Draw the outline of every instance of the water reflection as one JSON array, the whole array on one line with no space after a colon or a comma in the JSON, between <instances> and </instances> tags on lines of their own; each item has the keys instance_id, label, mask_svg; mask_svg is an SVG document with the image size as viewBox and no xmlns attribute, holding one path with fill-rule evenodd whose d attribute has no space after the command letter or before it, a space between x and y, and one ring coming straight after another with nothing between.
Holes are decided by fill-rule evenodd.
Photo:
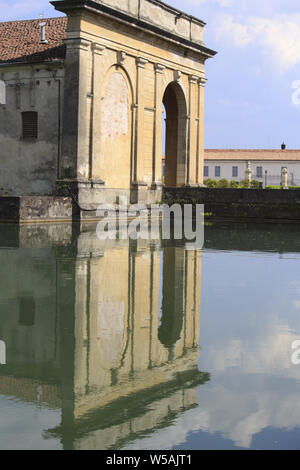
<instances>
[{"instance_id":1,"label":"water reflection","mask_svg":"<svg viewBox=\"0 0 300 470\"><path fill-rule=\"evenodd\" d=\"M199 348L202 252L185 251L183 244L176 246L162 246L162 242L126 241L98 241L93 227L72 227L68 225L2 228L1 235L1 260L0 339L6 347L6 362L0 367L0 395L17 399L22 402L39 404L42 408L60 410L61 418L57 425L44 427L43 440L59 439L65 449L116 449L139 437L168 426L181 414L196 406L196 386L209 381L209 375L198 370Z\"/></svg>"},{"instance_id":2,"label":"water reflection","mask_svg":"<svg viewBox=\"0 0 300 470\"><path fill-rule=\"evenodd\" d=\"M133 449L166 449L299 448L300 436L300 367L291 363L292 342L300 338L300 280L299 271L300 249L300 225L222 224L208 225L205 231L205 249L201 252L186 251L182 242L98 242L93 226L52 225L14 228L5 226L0 229L0 363L0 387L0 448ZM201 300L201 354L199 349Z\"/></svg>"}]
</instances>

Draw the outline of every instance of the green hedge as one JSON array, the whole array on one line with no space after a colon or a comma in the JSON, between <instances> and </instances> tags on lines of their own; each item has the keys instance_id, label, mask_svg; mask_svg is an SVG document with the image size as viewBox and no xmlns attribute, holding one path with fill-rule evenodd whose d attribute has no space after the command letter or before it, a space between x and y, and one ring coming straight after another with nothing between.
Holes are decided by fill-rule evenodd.
<instances>
[{"instance_id":1,"label":"green hedge","mask_svg":"<svg viewBox=\"0 0 300 470\"><path fill-rule=\"evenodd\" d=\"M282 186L278 186L277 184L277 186L273 185L273 187L271 184L270 186L266 186L265 190L266 189L273 189L278 190L283 189ZM300 188L299 186L289 186L288 189L295 190L299 190Z\"/></svg>"},{"instance_id":2,"label":"green hedge","mask_svg":"<svg viewBox=\"0 0 300 470\"><path fill-rule=\"evenodd\" d=\"M233 181L229 181L226 179L222 179L218 181L208 178L210 179L205 180L204 183L208 188L216 188L221 189L234 188L238 189L245 188L259 189L260 185L259 181L253 180L250 185L249 180L245 179L238 183L239 182Z\"/></svg>"}]
</instances>

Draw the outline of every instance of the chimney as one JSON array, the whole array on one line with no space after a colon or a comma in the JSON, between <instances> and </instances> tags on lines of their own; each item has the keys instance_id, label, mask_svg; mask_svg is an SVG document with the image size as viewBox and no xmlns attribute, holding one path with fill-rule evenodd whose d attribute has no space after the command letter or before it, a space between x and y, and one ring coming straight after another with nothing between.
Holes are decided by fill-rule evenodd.
<instances>
[{"instance_id":1,"label":"chimney","mask_svg":"<svg viewBox=\"0 0 300 470\"><path fill-rule=\"evenodd\" d=\"M49 42L46 39L46 22L42 22L41 24L40 22L41 34L41 44L46 44Z\"/></svg>"},{"instance_id":2,"label":"chimney","mask_svg":"<svg viewBox=\"0 0 300 470\"><path fill-rule=\"evenodd\" d=\"M286 148L286 144L284 143L282 143L281 148L281 150L285 150Z\"/></svg>"}]
</instances>

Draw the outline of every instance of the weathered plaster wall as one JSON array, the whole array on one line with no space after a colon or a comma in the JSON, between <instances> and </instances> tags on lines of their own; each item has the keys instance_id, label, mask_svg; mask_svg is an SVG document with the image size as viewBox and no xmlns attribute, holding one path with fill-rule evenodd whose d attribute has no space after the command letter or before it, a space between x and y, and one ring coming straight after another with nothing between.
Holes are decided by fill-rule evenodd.
<instances>
[{"instance_id":1,"label":"weathered plaster wall","mask_svg":"<svg viewBox=\"0 0 300 470\"><path fill-rule=\"evenodd\" d=\"M0 160L1 164L0 181L0 196L13 196L35 194L44 195L53 194L57 173L58 147L59 119L59 79L61 83L61 95L63 91L63 80L64 72L62 68L41 66L12 65L8 67L0 66L0 76L6 86L6 105L0 106ZM25 110L38 112L38 136L36 140L22 139L22 114Z\"/></svg>"}]
</instances>

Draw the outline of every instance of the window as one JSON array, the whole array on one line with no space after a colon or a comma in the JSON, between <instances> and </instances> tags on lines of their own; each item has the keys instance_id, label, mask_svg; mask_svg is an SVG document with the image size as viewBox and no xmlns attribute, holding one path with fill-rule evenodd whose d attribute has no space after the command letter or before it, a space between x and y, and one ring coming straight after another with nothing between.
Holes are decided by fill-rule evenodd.
<instances>
[{"instance_id":1,"label":"window","mask_svg":"<svg viewBox=\"0 0 300 470\"><path fill-rule=\"evenodd\" d=\"M237 166L233 166L232 169L232 177L238 177L238 168Z\"/></svg>"},{"instance_id":2,"label":"window","mask_svg":"<svg viewBox=\"0 0 300 470\"><path fill-rule=\"evenodd\" d=\"M221 168L220 166L216 166L215 169L215 177L220 177L221 175Z\"/></svg>"},{"instance_id":3,"label":"window","mask_svg":"<svg viewBox=\"0 0 300 470\"><path fill-rule=\"evenodd\" d=\"M204 177L209 177L209 167L208 166L204 166Z\"/></svg>"},{"instance_id":4,"label":"window","mask_svg":"<svg viewBox=\"0 0 300 470\"><path fill-rule=\"evenodd\" d=\"M39 113L30 111L31 112L23 112L22 115L22 123L23 139L37 139L38 135L38 114Z\"/></svg>"},{"instance_id":5,"label":"window","mask_svg":"<svg viewBox=\"0 0 300 470\"><path fill-rule=\"evenodd\" d=\"M257 166L259 167L256 167L256 177L261 178L263 177L263 168L261 166Z\"/></svg>"}]
</instances>

